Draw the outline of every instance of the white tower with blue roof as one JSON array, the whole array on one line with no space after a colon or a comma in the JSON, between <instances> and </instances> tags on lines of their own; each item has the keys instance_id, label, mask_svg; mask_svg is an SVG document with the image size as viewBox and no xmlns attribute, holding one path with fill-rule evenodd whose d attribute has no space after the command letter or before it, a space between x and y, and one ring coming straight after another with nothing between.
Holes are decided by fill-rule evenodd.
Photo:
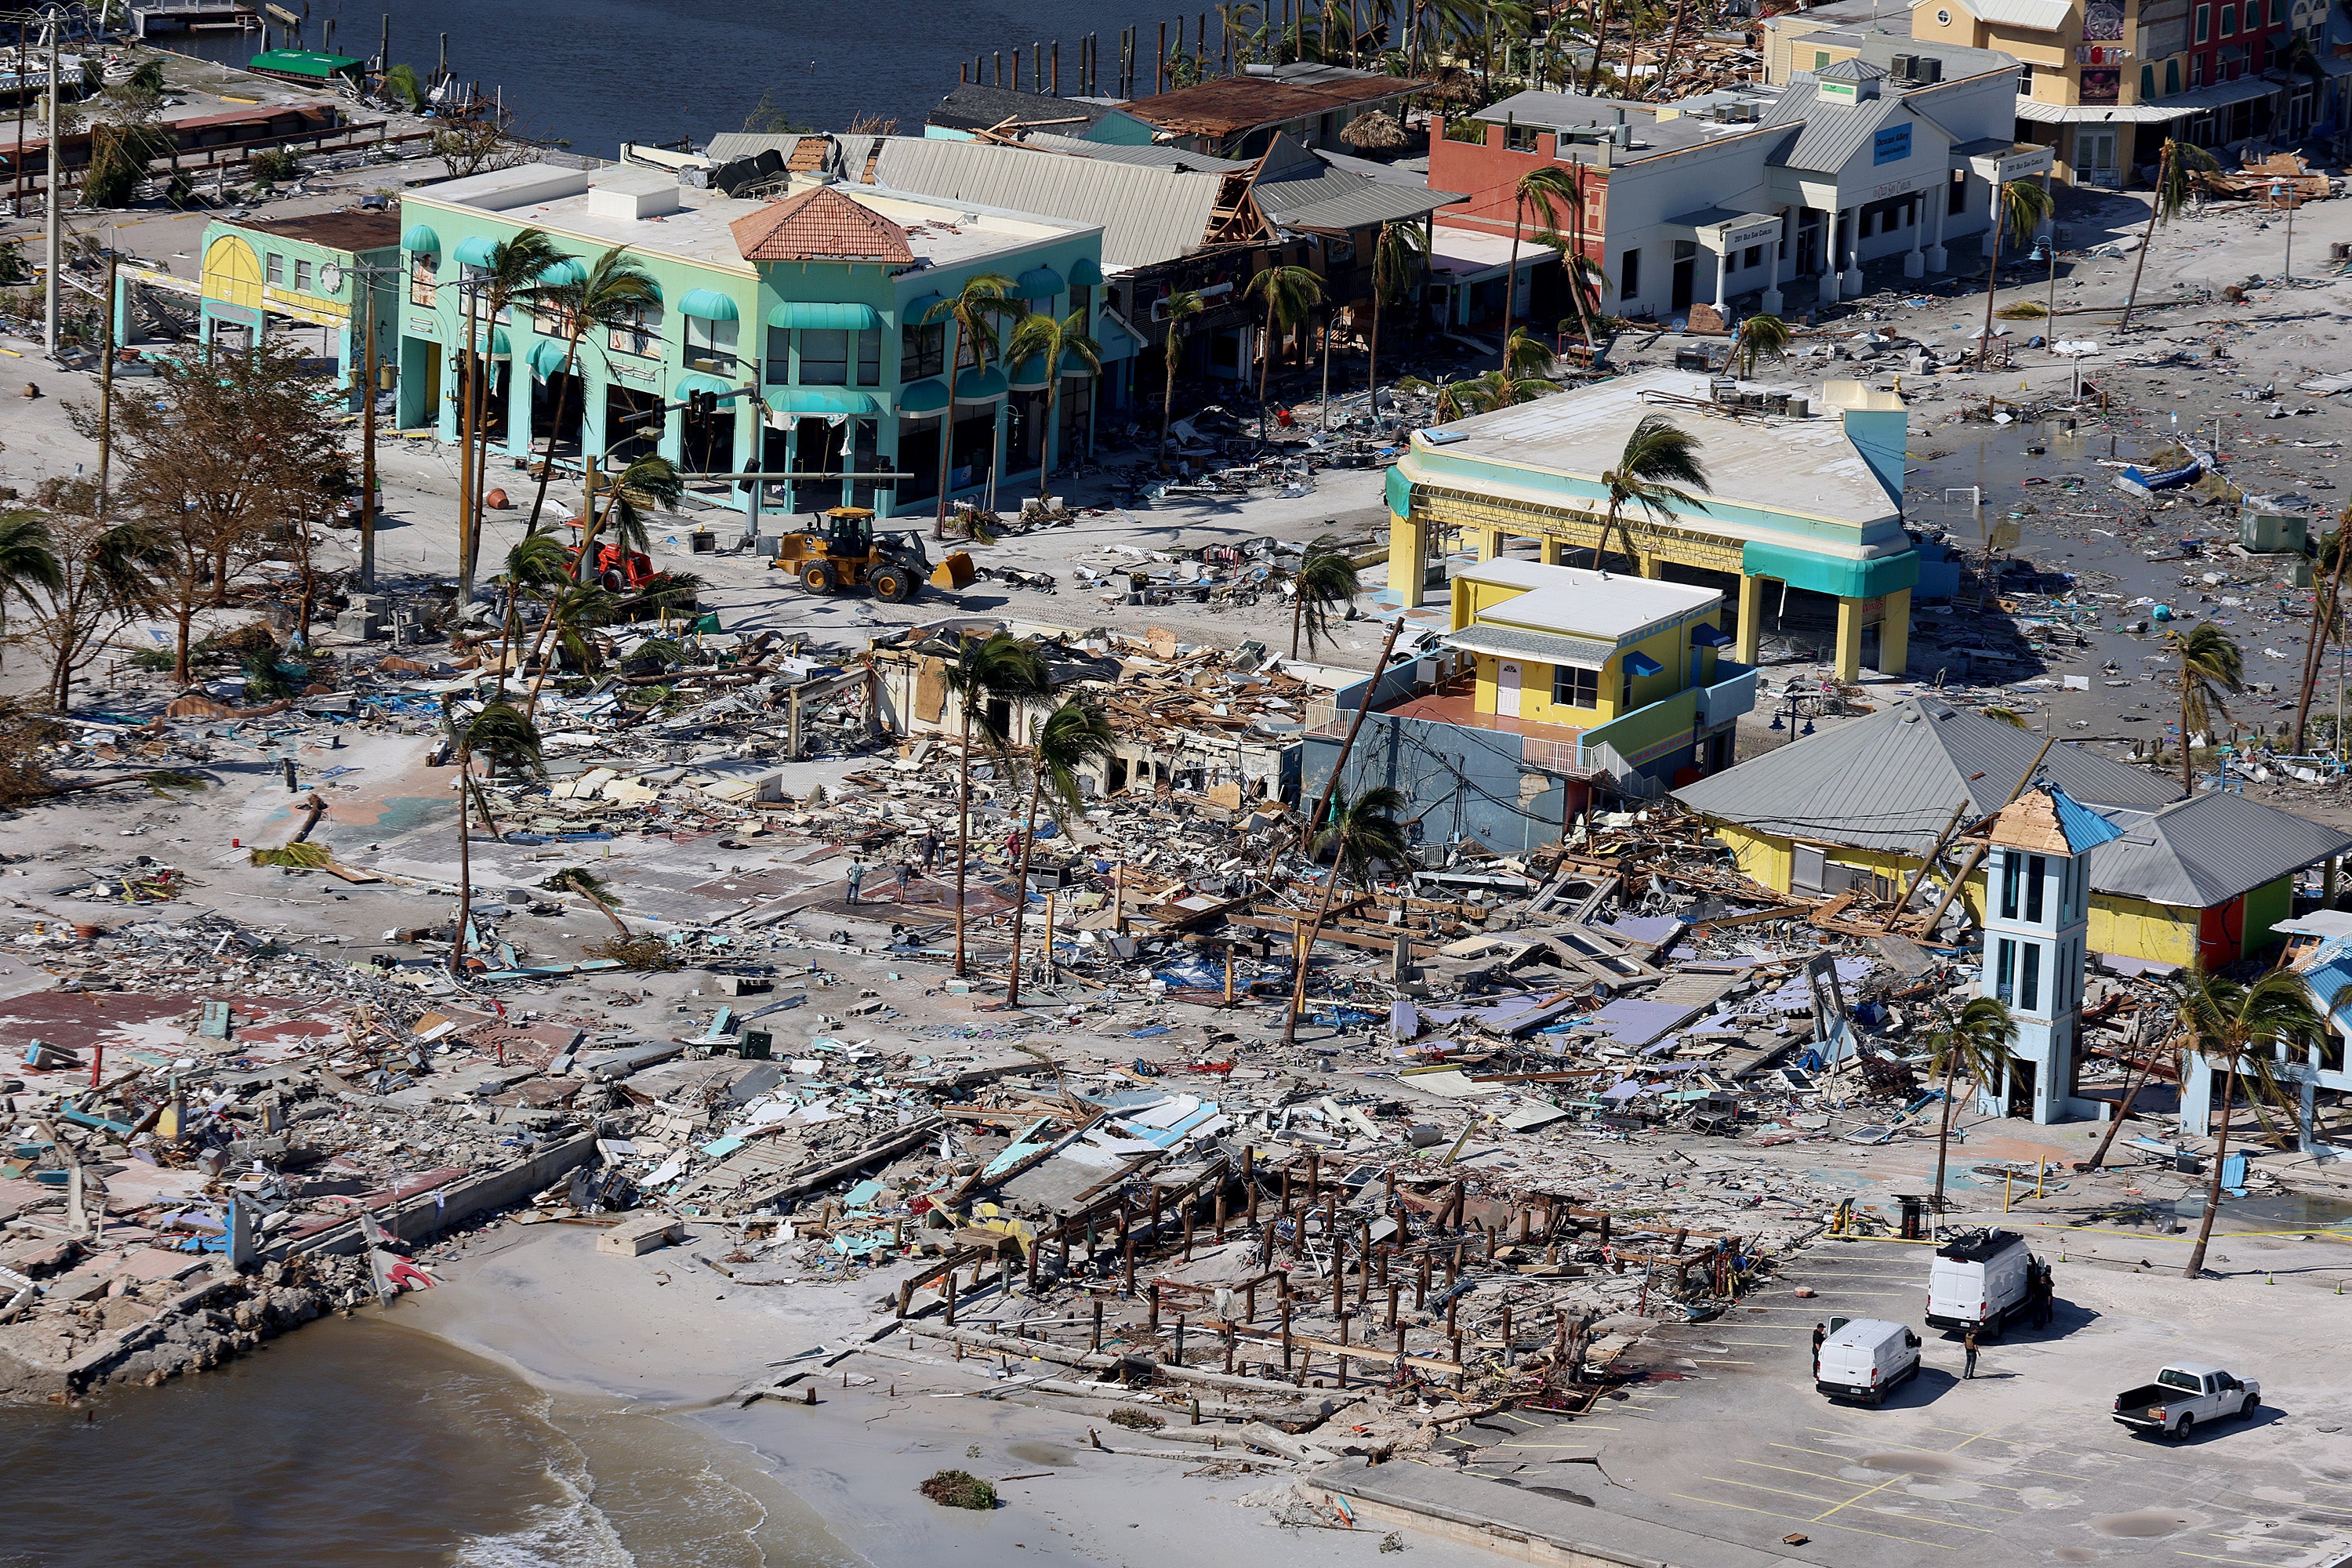
<instances>
[{"instance_id":1,"label":"white tower with blue roof","mask_svg":"<svg viewBox=\"0 0 2352 1568\"><path fill-rule=\"evenodd\" d=\"M1980 994L2007 1003L2020 1030L2004 1083L1981 1089L1980 1108L1993 1114L2026 1115L2044 1124L2068 1116L2097 1114L2095 1103L2073 1096L2077 1036L2086 961L2090 849L2121 836L2121 829L2052 784L2039 782L1995 816L1991 826Z\"/></svg>"}]
</instances>

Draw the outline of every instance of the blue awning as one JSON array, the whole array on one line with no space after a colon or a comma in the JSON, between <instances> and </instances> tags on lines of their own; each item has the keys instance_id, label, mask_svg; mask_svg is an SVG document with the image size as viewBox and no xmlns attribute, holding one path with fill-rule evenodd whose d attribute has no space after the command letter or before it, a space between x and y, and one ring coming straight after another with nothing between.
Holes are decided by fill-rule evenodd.
<instances>
[{"instance_id":1,"label":"blue awning","mask_svg":"<svg viewBox=\"0 0 2352 1568\"><path fill-rule=\"evenodd\" d=\"M939 415L947 406L948 394L944 382L936 376L917 381L902 387L896 400L896 406L900 413L910 416L928 416Z\"/></svg>"},{"instance_id":2,"label":"blue awning","mask_svg":"<svg viewBox=\"0 0 2352 1568\"><path fill-rule=\"evenodd\" d=\"M1003 373L995 367L964 369L956 378L955 394L958 402L986 402L1003 395L1008 390L1007 382Z\"/></svg>"},{"instance_id":3,"label":"blue awning","mask_svg":"<svg viewBox=\"0 0 2352 1568\"><path fill-rule=\"evenodd\" d=\"M585 282L587 275L586 268L578 259L567 258L554 263L541 272L538 280L541 285L548 287L574 287Z\"/></svg>"},{"instance_id":4,"label":"blue awning","mask_svg":"<svg viewBox=\"0 0 2352 1568\"><path fill-rule=\"evenodd\" d=\"M510 339L505 328L491 325L486 328L484 324L478 322L475 326L473 342L476 353L492 360L511 359ZM453 357L463 350L452 348Z\"/></svg>"},{"instance_id":5,"label":"blue awning","mask_svg":"<svg viewBox=\"0 0 2352 1568\"><path fill-rule=\"evenodd\" d=\"M1104 282L1104 276L1097 262L1093 258L1080 257L1072 263L1068 274L1068 282L1074 286L1089 287L1101 287Z\"/></svg>"},{"instance_id":6,"label":"blue awning","mask_svg":"<svg viewBox=\"0 0 2352 1568\"><path fill-rule=\"evenodd\" d=\"M863 392L837 387L793 387L769 397L770 405L790 415L808 416L871 416L878 412L879 406L874 396Z\"/></svg>"},{"instance_id":7,"label":"blue awning","mask_svg":"<svg viewBox=\"0 0 2352 1568\"><path fill-rule=\"evenodd\" d=\"M902 326L929 324L930 313L945 302L941 294L929 293L915 298L906 302L899 311L899 319Z\"/></svg>"},{"instance_id":8,"label":"blue awning","mask_svg":"<svg viewBox=\"0 0 2352 1568\"><path fill-rule=\"evenodd\" d=\"M1063 291L1066 285L1061 274L1048 267L1041 266L1021 272L1017 280L1016 294L1021 300L1032 301L1050 300Z\"/></svg>"},{"instance_id":9,"label":"blue awning","mask_svg":"<svg viewBox=\"0 0 2352 1568\"><path fill-rule=\"evenodd\" d=\"M697 289L690 291L681 300L677 308L680 314L713 321L733 321L739 320L738 307L731 298L711 289Z\"/></svg>"},{"instance_id":10,"label":"blue awning","mask_svg":"<svg viewBox=\"0 0 2352 1568\"><path fill-rule=\"evenodd\" d=\"M492 265L493 257L499 242L483 236L471 236L460 241L456 249L456 258L462 264L486 268Z\"/></svg>"},{"instance_id":11,"label":"blue awning","mask_svg":"<svg viewBox=\"0 0 2352 1568\"><path fill-rule=\"evenodd\" d=\"M568 355L566 343L553 339L540 339L534 344L528 358L528 366L536 378L542 381L563 372Z\"/></svg>"},{"instance_id":12,"label":"blue awning","mask_svg":"<svg viewBox=\"0 0 2352 1568\"><path fill-rule=\"evenodd\" d=\"M785 329L858 331L878 330L880 317L872 306L862 304L787 300L779 303L765 317L768 326Z\"/></svg>"},{"instance_id":13,"label":"blue awning","mask_svg":"<svg viewBox=\"0 0 2352 1568\"><path fill-rule=\"evenodd\" d=\"M676 376L671 383L671 397L673 401L681 400L692 393L715 393L723 395L734 392L738 389L723 380L702 373L686 372Z\"/></svg>"},{"instance_id":14,"label":"blue awning","mask_svg":"<svg viewBox=\"0 0 2352 1568\"><path fill-rule=\"evenodd\" d=\"M1046 384L1039 355L1033 356L1009 368L1006 373L1008 385L1017 389L1034 389L1042 387ZM1066 350L1061 362L1061 374L1066 377L1091 375L1095 371L1073 351Z\"/></svg>"},{"instance_id":15,"label":"blue awning","mask_svg":"<svg viewBox=\"0 0 2352 1568\"><path fill-rule=\"evenodd\" d=\"M1626 655L1625 668L1632 674L1641 677L1650 677L1661 673L1664 667L1656 660L1638 650Z\"/></svg>"},{"instance_id":16,"label":"blue awning","mask_svg":"<svg viewBox=\"0 0 2352 1568\"><path fill-rule=\"evenodd\" d=\"M1701 647L1721 648L1733 646L1735 639L1720 628L1709 624L1701 624L1692 628L1690 637L1691 646Z\"/></svg>"},{"instance_id":17,"label":"blue awning","mask_svg":"<svg viewBox=\"0 0 2352 1568\"><path fill-rule=\"evenodd\" d=\"M415 254L438 257L442 247L439 236L429 226L421 223L410 226L404 230L402 239L403 247Z\"/></svg>"}]
</instances>

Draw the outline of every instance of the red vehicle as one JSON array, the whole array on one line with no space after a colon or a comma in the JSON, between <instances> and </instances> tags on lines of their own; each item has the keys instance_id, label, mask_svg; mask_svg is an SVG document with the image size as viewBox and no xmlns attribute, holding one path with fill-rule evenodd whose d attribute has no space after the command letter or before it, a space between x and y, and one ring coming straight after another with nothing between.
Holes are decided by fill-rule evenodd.
<instances>
[{"instance_id":1,"label":"red vehicle","mask_svg":"<svg viewBox=\"0 0 2352 1568\"><path fill-rule=\"evenodd\" d=\"M643 591L660 573L648 556L604 538L597 543L593 579L613 594ZM576 579L579 574L581 520L574 517L564 523L576 533L574 542L566 547L566 553Z\"/></svg>"}]
</instances>

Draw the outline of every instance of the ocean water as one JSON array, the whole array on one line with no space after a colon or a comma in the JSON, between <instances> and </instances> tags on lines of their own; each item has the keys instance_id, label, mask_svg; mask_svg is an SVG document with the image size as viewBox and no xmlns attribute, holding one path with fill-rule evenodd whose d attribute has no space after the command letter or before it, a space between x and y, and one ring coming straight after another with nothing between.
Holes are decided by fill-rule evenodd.
<instances>
[{"instance_id":1,"label":"ocean water","mask_svg":"<svg viewBox=\"0 0 2352 1568\"><path fill-rule=\"evenodd\" d=\"M1105 88L1115 88L1119 29L1138 25L1145 91L1160 21L1174 33L1179 12L1084 0L907 0L885 5L798 0L509 0L494 6L453 0L311 0L304 42L321 47L331 18L337 51L364 57L374 54L389 15L392 58L427 73L438 62L441 34L448 34L449 67L457 77L502 89L530 135L565 140L576 152L610 158L621 140L657 142L737 130L764 98L799 125L838 131L861 113L896 120L901 132L919 133L927 110L958 83L959 63L994 50L1023 51L1022 85L1030 87L1029 46L1061 40L1061 85L1066 95L1077 92L1078 38L1097 32ZM257 33L159 35L158 43L215 59L241 64L259 47ZM1201 6L1183 13L1189 36Z\"/></svg>"},{"instance_id":2,"label":"ocean water","mask_svg":"<svg viewBox=\"0 0 2352 1568\"><path fill-rule=\"evenodd\" d=\"M850 1560L803 1508L767 1479L744 1451L712 1443L672 1417L605 1402L551 1399L496 1365L383 1320L366 1317L315 1322L224 1368L156 1387L107 1393L82 1409L0 1405L0 1568L110 1568L165 1562L181 1568L826 1568Z\"/></svg>"}]
</instances>

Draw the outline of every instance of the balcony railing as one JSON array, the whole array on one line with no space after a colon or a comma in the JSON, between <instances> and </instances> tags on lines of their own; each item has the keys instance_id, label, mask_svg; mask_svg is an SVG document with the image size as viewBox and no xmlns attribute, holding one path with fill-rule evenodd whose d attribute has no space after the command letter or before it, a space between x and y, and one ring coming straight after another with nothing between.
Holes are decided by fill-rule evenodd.
<instances>
[{"instance_id":1,"label":"balcony railing","mask_svg":"<svg viewBox=\"0 0 2352 1568\"><path fill-rule=\"evenodd\" d=\"M1701 689L1699 704L1700 721L1706 727L1717 727L1754 710L1759 682L1759 671L1751 667L1743 667L1725 658L1717 660L1717 681Z\"/></svg>"}]
</instances>

